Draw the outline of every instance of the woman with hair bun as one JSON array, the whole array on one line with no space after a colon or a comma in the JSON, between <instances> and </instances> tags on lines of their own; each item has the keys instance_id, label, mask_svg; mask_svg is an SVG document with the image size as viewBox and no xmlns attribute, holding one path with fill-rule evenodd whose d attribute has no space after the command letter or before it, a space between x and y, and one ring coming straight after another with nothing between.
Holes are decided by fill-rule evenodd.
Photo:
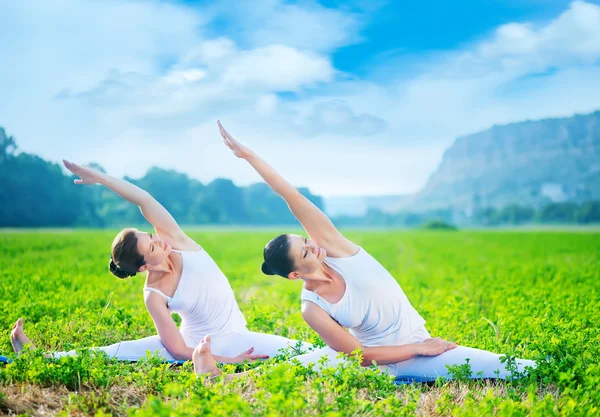
<instances>
[{"instance_id":1,"label":"woman with hair bun","mask_svg":"<svg viewBox=\"0 0 600 417\"><path fill-rule=\"evenodd\" d=\"M455 343L430 336L425 326L425 321L414 308L394 277L365 250L343 236L324 213L305 197L273 168L256 154L232 137L218 121L221 137L237 157L246 160L275 192L286 201L291 211L304 228L309 238L292 234L281 235L268 242L264 250L263 274L277 275L290 280L302 280L304 284L301 292L302 315L307 324L320 335L328 347L296 357L301 363L316 363L320 357L327 356L333 365L341 360L336 357L338 352L350 354L359 348L363 353L363 365L368 366L374 361L384 370L397 378L408 381L434 380L438 377L452 377L447 365L461 365L468 361L474 378L510 378L513 369L501 360L501 355L483 350L460 346ZM210 339L202 342L197 350L196 369L203 373L219 374L210 355ZM534 367L536 362L517 358L514 367L521 373L526 366Z\"/></svg>"},{"instance_id":2,"label":"woman with hair bun","mask_svg":"<svg viewBox=\"0 0 600 417\"><path fill-rule=\"evenodd\" d=\"M122 179L64 160L65 167L80 178L75 180L75 184L102 184L131 203L138 205L143 215L154 228L154 232L145 232L132 228L122 229L113 240L108 266L111 273L121 279L132 277L139 273L145 273L144 298L146 307L154 322L158 335L137 340L120 342L110 346L96 348L119 360L136 361L145 356L147 351L157 353L166 360L192 360L194 349L206 336L211 335L213 351L218 362L229 363L268 358L277 354L280 349L295 346L297 342L280 336L252 332L246 328L246 321L239 308L228 280L213 260L201 246L185 234L168 211L146 191ZM19 319L12 329L11 340L14 350L18 353L31 342L23 332L23 320ZM181 329L177 326L170 313L178 313L182 319ZM54 357L76 354L72 351L52 353ZM311 344L303 344L302 349L310 348Z\"/></svg>"}]
</instances>

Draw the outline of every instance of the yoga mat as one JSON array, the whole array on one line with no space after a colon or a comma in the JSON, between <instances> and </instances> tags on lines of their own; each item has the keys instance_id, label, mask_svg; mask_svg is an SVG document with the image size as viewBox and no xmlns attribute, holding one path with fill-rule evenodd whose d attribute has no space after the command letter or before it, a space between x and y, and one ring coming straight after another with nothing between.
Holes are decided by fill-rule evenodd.
<instances>
[{"instance_id":1,"label":"yoga mat","mask_svg":"<svg viewBox=\"0 0 600 417\"><path fill-rule=\"evenodd\" d=\"M397 377L394 382L394 383L398 385L416 383L433 382L436 380L429 378L429 379L425 377L421 376L404 376L400 377Z\"/></svg>"},{"instance_id":2,"label":"yoga mat","mask_svg":"<svg viewBox=\"0 0 600 417\"><path fill-rule=\"evenodd\" d=\"M181 365L185 363L187 361L181 360L167 360L166 363L169 363L177 365ZM0 363L10 363L13 361L12 360L4 356L0 355ZM125 361L128 362L137 362L135 361Z\"/></svg>"}]
</instances>

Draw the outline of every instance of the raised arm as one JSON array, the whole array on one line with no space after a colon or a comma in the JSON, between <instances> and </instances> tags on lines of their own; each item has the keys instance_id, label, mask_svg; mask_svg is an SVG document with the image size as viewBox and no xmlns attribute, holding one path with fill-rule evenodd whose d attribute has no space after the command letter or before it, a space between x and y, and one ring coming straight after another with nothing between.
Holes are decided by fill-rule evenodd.
<instances>
[{"instance_id":1,"label":"raised arm","mask_svg":"<svg viewBox=\"0 0 600 417\"><path fill-rule=\"evenodd\" d=\"M328 217L321 210L305 197L278 172L255 153L235 139L226 131L220 122L218 122L219 129L225 143L234 153L237 157L246 160L261 176L274 191L285 200L291 211L301 224L312 240L327 251L331 256L338 257L350 256L357 252L358 247L342 235L336 228Z\"/></svg>"},{"instance_id":2,"label":"raised arm","mask_svg":"<svg viewBox=\"0 0 600 417\"><path fill-rule=\"evenodd\" d=\"M302 316L309 326L318 333L329 347L339 352L343 352L349 355L357 349L361 349L363 357L362 366L370 366L374 360L379 365L385 365L404 361L419 356L437 356L447 351L458 347L456 343L450 342L437 338L428 339L422 343L391 346L363 347L360 342L329 316L322 308L311 302L305 301L302 306Z\"/></svg>"},{"instance_id":3,"label":"raised arm","mask_svg":"<svg viewBox=\"0 0 600 417\"><path fill-rule=\"evenodd\" d=\"M194 349L187 346L169 311L164 299L159 295L153 292L147 292L145 296L145 302L147 309L153 320L161 341L169 353L177 360L192 360ZM235 357L225 357L213 355L216 361L222 363L240 363L246 360L267 359L268 355L253 355L253 347Z\"/></svg>"},{"instance_id":4,"label":"raised arm","mask_svg":"<svg viewBox=\"0 0 600 417\"><path fill-rule=\"evenodd\" d=\"M155 199L146 191L122 179L117 178L87 167L83 167L69 161L63 160L65 167L80 178L75 180L75 184L100 184L112 190L126 200L134 204L138 205L143 215L150 224L155 228L157 235L166 240L175 248L179 249L196 248L197 244L187 237L170 213Z\"/></svg>"}]
</instances>

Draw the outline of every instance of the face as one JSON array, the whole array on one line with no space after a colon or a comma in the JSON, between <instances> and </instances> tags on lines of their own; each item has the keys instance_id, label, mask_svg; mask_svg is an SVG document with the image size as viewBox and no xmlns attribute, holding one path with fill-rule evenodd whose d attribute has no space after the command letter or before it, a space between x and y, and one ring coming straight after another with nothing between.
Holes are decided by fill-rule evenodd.
<instances>
[{"instance_id":1,"label":"face","mask_svg":"<svg viewBox=\"0 0 600 417\"><path fill-rule=\"evenodd\" d=\"M320 268L327 254L325 250L317 245L314 241L298 235L289 235L290 249L289 254L293 261L297 271L290 273L290 279L296 279L314 272Z\"/></svg>"},{"instance_id":2,"label":"face","mask_svg":"<svg viewBox=\"0 0 600 417\"><path fill-rule=\"evenodd\" d=\"M153 266L161 264L168 256L171 252L172 249L169 243L160 238L155 233L143 232L140 231L136 232L137 240L137 248L140 254L144 256L146 264L139 269L143 271Z\"/></svg>"}]
</instances>

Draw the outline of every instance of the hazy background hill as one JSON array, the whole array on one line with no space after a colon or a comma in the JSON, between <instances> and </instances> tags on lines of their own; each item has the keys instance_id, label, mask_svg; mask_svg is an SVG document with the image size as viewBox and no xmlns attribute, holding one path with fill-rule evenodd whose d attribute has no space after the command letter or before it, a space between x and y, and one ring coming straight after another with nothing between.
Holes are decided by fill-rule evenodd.
<instances>
[{"instance_id":1,"label":"hazy background hill","mask_svg":"<svg viewBox=\"0 0 600 417\"><path fill-rule=\"evenodd\" d=\"M414 210L436 209L450 207L470 213L485 207L500 207L510 204L517 204L539 207L545 203L569 201L579 203L590 200L600 199L600 110L591 114L535 121L528 121L493 127L481 132L458 138L446 152L438 169L432 174L425 187L410 199L404 202L404 207Z\"/></svg>"}]
</instances>

